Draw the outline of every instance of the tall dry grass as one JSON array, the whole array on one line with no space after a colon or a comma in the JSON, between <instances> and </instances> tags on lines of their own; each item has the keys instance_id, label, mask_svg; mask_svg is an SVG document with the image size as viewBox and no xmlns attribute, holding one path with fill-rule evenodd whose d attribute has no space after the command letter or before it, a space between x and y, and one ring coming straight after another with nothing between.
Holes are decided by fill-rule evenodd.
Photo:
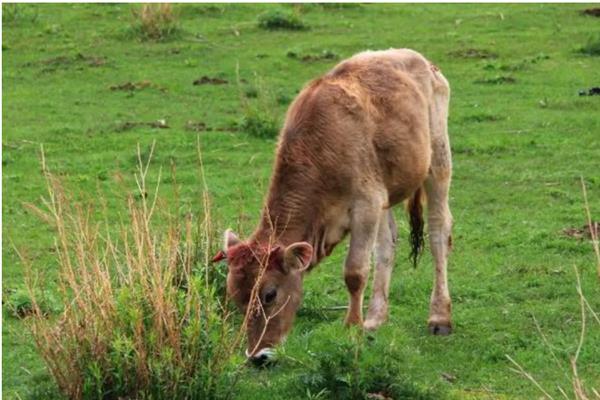
<instances>
[{"instance_id":1,"label":"tall dry grass","mask_svg":"<svg viewBox=\"0 0 600 400\"><path fill-rule=\"evenodd\" d=\"M217 246L207 190L203 193L203 211L197 220L190 211L182 215L168 211L171 207L162 201L158 183L150 189L147 183L154 144L147 161L143 161L138 145L137 189L127 194L121 221L116 224L109 216L103 201L81 203L75 201L56 176L49 171L42 154L42 165L46 180L47 194L40 207L30 204L26 206L54 228L58 269L58 285L64 309L59 317L49 318L42 312L37 294L40 290L37 272L23 253L19 253L28 268L26 276L34 311L28 321L38 349L61 392L71 399L98 398L108 399L127 398L182 399L229 397L236 382L233 355L239 351L240 331L236 329L224 304L224 297L215 292L222 275L209 266L210 256Z\"/></svg>"},{"instance_id":2,"label":"tall dry grass","mask_svg":"<svg viewBox=\"0 0 600 400\"><path fill-rule=\"evenodd\" d=\"M142 5L141 8L136 8L132 9L132 22L131 27L141 40L145 40L160 41L165 40L179 31L178 16L173 9L172 4L168 3L148 3Z\"/></svg>"}]
</instances>

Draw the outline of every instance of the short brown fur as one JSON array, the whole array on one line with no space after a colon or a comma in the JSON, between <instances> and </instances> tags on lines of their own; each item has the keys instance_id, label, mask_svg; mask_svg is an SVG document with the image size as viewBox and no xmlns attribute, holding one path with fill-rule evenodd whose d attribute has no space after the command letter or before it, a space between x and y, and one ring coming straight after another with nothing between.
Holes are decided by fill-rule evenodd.
<instances>
[{"instance_id":1,"label":"short brown fur","mask_svg":"<svg viewBox=\"0 0 600 400\"><path fill-rule=\"evenodd\" d=\"M429 119L433 116L437 119L435 100L436 92L447 99L449 91L447 83L437 68L416 52L408 50L390 50L383 52L364 52L344 61L324 76L308 84L291 105L279 138L273 174L259 226L248 240L226 249L229 265L228 292L241 308L246 307L253 287L260 274L259 297L266 286L277 287L278 299L267 311L277 314L265 330L265 315L248 320L249 355L256 354L260 349L276 345L291 327L293 317L300 302L303 272L318 263L350 232L353 238L346 265L346 282L352 296L348 318L351 323L362 321L362 292L365 285L365 250L370 251L373 246L377 229L366 229L371 224L376 227L380 218L391 218L386 209L412 197L411 220L414 235L411 239L414 258L423 246L423 224L420 194L429 176L450 176L449 145L440 142L431 131L437 122ZM292 245L302 243L298 265L294 269L294 257L289 257ZM277 250L266 261L265 254L267 248ZM388 226L395 227L392 218Z\"/></svg>"}]
</instances>

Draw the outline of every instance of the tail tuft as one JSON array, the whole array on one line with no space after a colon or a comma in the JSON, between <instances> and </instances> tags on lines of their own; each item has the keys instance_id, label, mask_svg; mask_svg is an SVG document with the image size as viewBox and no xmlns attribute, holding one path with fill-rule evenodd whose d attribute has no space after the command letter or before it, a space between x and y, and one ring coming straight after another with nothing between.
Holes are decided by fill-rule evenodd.
<instances>
[{"instance_id":1,"label":"tail tuft","mask_svg":"<svg viewBox=\"0 0 600 400\"><path fill-rule=\"evenodd\" d=\"M422 188L418 188L408 202L407 209L409 215L410 225L410 234L409 239L411 248L411 252L409 257L413 263L413 267L417 268L418 260L423 250L424 244L424 230L423 207L424 194Z\"/></svg>"}]
</instances>

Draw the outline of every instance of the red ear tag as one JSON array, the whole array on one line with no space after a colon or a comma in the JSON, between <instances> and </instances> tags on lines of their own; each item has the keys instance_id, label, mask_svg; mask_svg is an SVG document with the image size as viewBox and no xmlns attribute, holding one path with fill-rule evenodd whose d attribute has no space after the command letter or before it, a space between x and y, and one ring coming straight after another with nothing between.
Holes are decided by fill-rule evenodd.
<instances>
[{"instance_id":1,"label":"red ear tag","mask_svg":"<svg viewBox=\"0 0 600 400\"><path fill-rule=\"evenodd\" d=\"M275 246L275 247L271 249L270 254L270 256L276 255L280 248L280 246Z\"/></svg>"},{"instance_id":2,"label":"red ear tag","mask_svg":"<svg viewBox=\"0 0 600 400\"><path fill-rule=\"evenodd\" d=\"M223 250L219 250L219 251L212 259L212 263L221 261L227 258L226 255L226 254Z\"/></svg>"}]
</instances>

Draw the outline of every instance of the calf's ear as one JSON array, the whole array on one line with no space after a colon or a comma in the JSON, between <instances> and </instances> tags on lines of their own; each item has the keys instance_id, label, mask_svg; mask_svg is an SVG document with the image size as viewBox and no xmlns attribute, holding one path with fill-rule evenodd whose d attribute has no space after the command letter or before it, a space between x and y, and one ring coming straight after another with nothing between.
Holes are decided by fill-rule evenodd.
<instances>
[{"instance_id":1,"label":"calf's ear","mask_svg":"<svg viewBox=\"0 0 600 400\"><path fill-rule=\"evenodd\" d=\"M240 243L241 241L237 236L231 229L227 229L224 234L224 246L223 251L227 251L228 248L236 245Z\"/></svg>"},{"instance_id":2,"label":"calf's ear","mask_svg":"<svg viewBox=\"0 0 600 400\"><path fill-rule=\"evenodd\" d=\"M287 272L294 269L301 270L307 268L310 264L312 257L313 253L313 249L311 245L306 242L298 242L290 245L285 249L284 253L283 262L284 270Z\"/></svg>"}]
</instances>

